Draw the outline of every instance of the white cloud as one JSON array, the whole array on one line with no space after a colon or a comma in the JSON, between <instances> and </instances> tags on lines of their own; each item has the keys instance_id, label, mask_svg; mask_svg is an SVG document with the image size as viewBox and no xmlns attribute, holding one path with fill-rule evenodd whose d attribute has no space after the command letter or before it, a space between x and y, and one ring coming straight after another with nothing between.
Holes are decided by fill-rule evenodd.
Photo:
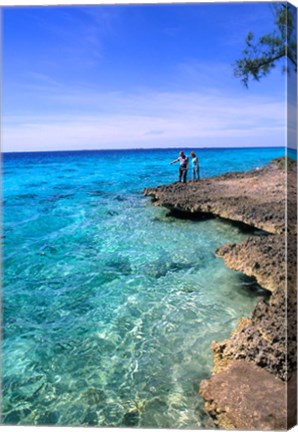
<instances>
[{"instance_id":1,"label":"white cloud","mask_svg":"<svg viewBox=\"0 0 298 432\"><path fill-rule=\"evenodd\" d=\"M47 96L55 106L60 107L57 113L44 116L9 117L4 121L2 147L4 151L22 151L45 150L154 147L189 145L220 146L235 146L284 145L285 136L286 112L284 103L271 97L257 97L249 94L245 99L222 94L186 92L182 93L159 92L147 90L134 94L112 93L97 93L82 89L72 92L65 89L61 92L49 92Z\"/></svg>"}]
</instances>

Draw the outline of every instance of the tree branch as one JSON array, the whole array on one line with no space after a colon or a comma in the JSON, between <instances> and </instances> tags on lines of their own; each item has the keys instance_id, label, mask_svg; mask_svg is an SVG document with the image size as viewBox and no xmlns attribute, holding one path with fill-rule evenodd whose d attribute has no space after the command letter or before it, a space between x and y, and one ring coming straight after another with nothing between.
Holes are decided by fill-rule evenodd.
<instances>
[{"instance_id":1,"label":"tree branch","mask_svg":"<svg viewBox=\"0 0 298 432\"><path fill-rule=\"evenodd\" d=\"M264 76L266 76L275 65L277 61L284 57L288 59L295 67L295 71L297 71L297 57L296 53L297 45L294 36L295 32L293 15L290 6L282 5L276 8L275 25L275 29L272 33L262 36L257 43L253 43L254 36L252 32L247 35L246 42L246 47L243 52L243 58L237 60L234 66L234 74L237 78L241 78L245 86L248 87L248 82L250 77L258 81Z\"/></svg>"}]
</instances>

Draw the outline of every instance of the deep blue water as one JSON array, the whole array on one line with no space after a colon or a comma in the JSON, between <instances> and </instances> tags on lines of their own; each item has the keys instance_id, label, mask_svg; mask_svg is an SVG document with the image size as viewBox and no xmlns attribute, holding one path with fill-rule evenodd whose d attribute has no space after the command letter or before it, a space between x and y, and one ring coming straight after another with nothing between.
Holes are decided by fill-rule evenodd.
<instances>
[{"instance_id":1,"label":"deep blue water","mask_svg":"<svg viewBox=\"0 0 298 432\"><path fill-rule=\"evenodd\" d=\"M203 403L198 394L199 382L210 375L212 364L211 342L228 336L240 317L250 315L260 295L252 282L238 273L228 270L214 254L217 247L227 242L243 240L247 235L231 224L215 219L201 222L173 219L164 209L154 207L142 193L143 188L176 181L178 167L168 164L178 156L177 150L154 150L5 154L3 162L3 223L3 422L7 424L43 424L201 428L206 425ZM198 150L202 178L230 171L248 170L265 164L273 158L284 155L284 149Z\"/></svg>"}]
</instances>

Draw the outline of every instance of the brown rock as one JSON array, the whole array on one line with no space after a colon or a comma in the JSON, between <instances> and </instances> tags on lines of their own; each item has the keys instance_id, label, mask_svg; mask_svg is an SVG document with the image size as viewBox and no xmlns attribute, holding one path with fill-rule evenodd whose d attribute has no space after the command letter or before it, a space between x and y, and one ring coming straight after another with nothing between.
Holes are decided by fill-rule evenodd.
<instances>
[{"instance_id":1,"label":"brown rock","mask_svg":"<svg viewBox=\"0 0 298 432\"><path fill-rule=\"evenodd\" d=\"M286 247L284 235L251 237L243 242L236 244L227 244L219 248L216 252L217 256L223 257L226 265L230 268L254 277L261 286L273 293L269 301L263 300L259 301L250 320L245 320L245 326L242 322L232 334L230 338L220 343L213 343L215 365L213 370L222 370L224 364L228 364L234 359L245 359L265 368L283 380L289 380L296 367L296 312L297 308L295 284L288 283L287 276L293 272L296 264L296 243L288 239L287 260L285 255Z\"/></svg>"},{"instance_id":2,"label":"brown rock","mask_svg":"<svg viewBox=\"0 0 298 432\"><path fill-rule=\"evenodd\" d=\"M282 233L285 229L286 177L285 158L279 158L262 168L243 173L229 173L221 176L200 180L199 182L177 183L145 189L144 194L153 198L155 205L163 206L172 210L189 214L206 215L213 215L234 221L241 222L256 228L272 233ZM290 163L288 169L288 176L295 176L296 163ZM296 223L289 224L292 230L296 230Z\"/></svg>"},{"instance_id":3,"label":"brown rock","mask_svg":"<svg viewBox=\"0 0 298 432\"><path fill-rule=\"evenodd\" d=\"M218 216L236 222L240 222L274 235L264 235L251 237L241 243L224 245L216 251L217 256L223 258L227 266L255 278L260 285L272 293L270 299L263 299L259 301L251 318L242 319L228 340L213 343L214 359L213 377L201 383L200 392L206 402L205 406L217 425L225 429L258 429L274 430L293 426L296 421L296 365L297 303L296 299L297 261L297 224L296 163L288 158L278 158L263 168L250 171L246 173L229 173L224 175L186 184L177 183L144 190L145 195L152 197L155 204L168 208L175 215L193 218Z\"/></svg>"},{"instance_id":4,"label":"brown rock","mask_svg":"<svg viewBox=\"0 0 298 432\"><path fill-rule=\"evenodd\" d=\"M272 292L276 291L279 287L284 289L286 276L285 257L285 235L266 236L250 237L243 242L236 244L227 244L217 249L216 255L223 258L227 266L233 270L240 271L249 276L253 276L262 287Z\"/></svg>"},{"instance_id":5,"label":"brown rock","mask_svg":"<svg viewBox=\"0 0 298 432\"><path fill-rule=\"evenodd\" d=\"M224 371L215 375L208 381L202 381L200 388L200 392L206 403L206 408L215 420L216 424L221 428L226 429L257 430L275 430L286 429L287 423L286 398L286 387L285 383L279 380L265 370L247 362L241 361L235 361Z\"/></svg>"}]
</instances>

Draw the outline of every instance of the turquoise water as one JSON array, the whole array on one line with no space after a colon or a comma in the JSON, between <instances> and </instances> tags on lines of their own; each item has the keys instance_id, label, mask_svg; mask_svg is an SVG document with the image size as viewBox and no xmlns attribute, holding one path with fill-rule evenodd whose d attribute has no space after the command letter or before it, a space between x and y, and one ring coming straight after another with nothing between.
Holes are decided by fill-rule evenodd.
<instances>
[{"instance_id":1,"label":"turquoise water","mask_svg":"<svg viewBox=\"0 0 298 432\"><path fill-rule=\"evenodd\" d=\"M8 154L4 156L3 307L3 422L7 424L132 426L147 427L200 428L207 426L203 403L198 394L199 382L210 375L212 364L211 341L226 338L240 317L250 315L261 293L249 279L224 267L223 261L214 256L215 249L226 242L243 240L247 235L238 228L220 220L198 221L178 220L168 216L164 209L154 207L142 193L143 188L177 180L177 167L167 163L177 157L177 150L157 150L153 151L77 152L26 154ZM284 149L251 149L247 150L203 150L198 152L203 177L236 170L246 170L262 165L283 154Z\"/></svg>"}]
</instances>

